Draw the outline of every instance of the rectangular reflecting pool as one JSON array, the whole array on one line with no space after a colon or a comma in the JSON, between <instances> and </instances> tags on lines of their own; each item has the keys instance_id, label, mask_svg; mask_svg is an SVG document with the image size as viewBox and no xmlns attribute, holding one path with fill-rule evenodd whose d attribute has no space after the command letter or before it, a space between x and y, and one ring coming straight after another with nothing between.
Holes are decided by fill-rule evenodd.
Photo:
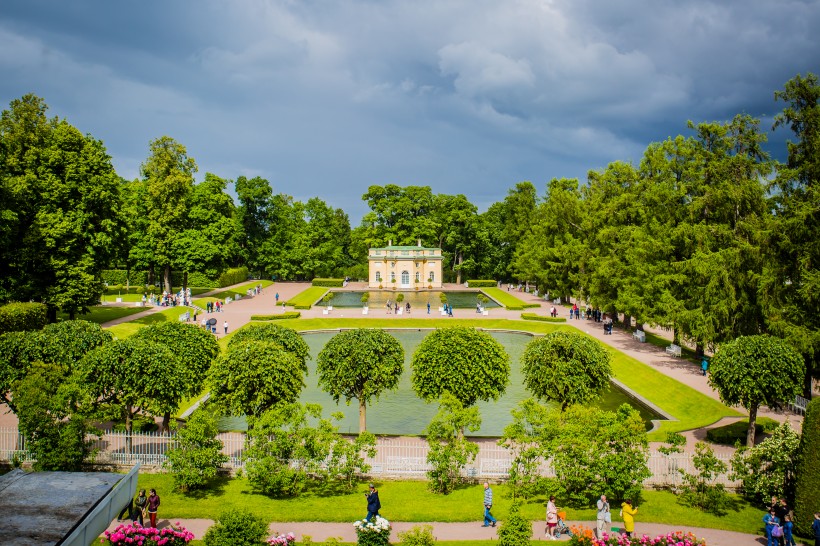
<instances>
[{"instance_id":1,"label":"rectangular reflecting pool","mask_svg":"<svg viewBox=\"0 0 820 546\"><path fill-rule=\"evenodd\" d=\"M402 306L409 302L412 309L423 309L425 313L428 302L433 310L437 310L440 305L440 295L443 291L428 290L418 291L382 290L368 291L370 298L368 304L371 308L384 308L388 301L395 303L399 293L405 297ZM477 297L481 292L476 291L444 291L449 304L455 309L475 309L478 302ZM364 291L331 291L332 297L330 304L335 307L346 308L363 307L362 298ZM488 302L484 305L487 309L501 307L498 303L488 297ZM320 299L315 305L323 305Z\"/></svg>"}]
</instances>

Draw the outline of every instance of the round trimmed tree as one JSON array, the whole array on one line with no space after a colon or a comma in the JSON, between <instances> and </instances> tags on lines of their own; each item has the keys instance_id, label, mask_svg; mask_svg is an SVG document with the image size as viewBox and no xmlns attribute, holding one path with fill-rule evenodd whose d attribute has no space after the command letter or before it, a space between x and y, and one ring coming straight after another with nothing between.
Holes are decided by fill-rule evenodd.
<instances>
[{"instance_id":1,"label":"round trimmed tree","mask_svg":"<svg viewBox=\"0 0 820 546\"><path fill-rule=\"evenodd\" d=\"M525 387L536 397L543 400L557 402L561 407L562 411L575 404L585 404L598 398L608 387L612 372L609 353L598 341L578 333L566 331L557 331L531 341L527 346L522 356Z\"/></svg>"},{"instance_id":2,"label":"round trimmed tree","mask_svg":"<svg viewBox=\"0 0 820 546\"><path fill-rule=\"evenodd\" d=\"M294 402L298 399L304 386L304 373L301 360L295 355L276 343L261 341L247 341L230 345L228 351L217 359L211 367L208 380L212 400L230 415L246 415L249 419L249 428L253 423L253 418L261 416L264 412L278 404Z\"/></svg>"},{"instance_id":3,"label":"round trimmed tree","mask_svg":"<svg viewBox=\"0 0 820 546\"><path fill-rule=\"evenodd\" d=\"M385 391L395 389L403 372L404 350L399 341L393 336L381 329L356 329L339 333L329 340L317 357L317 370L319 377L319 386L333 397L337 404L342 397L348 405L353 398L359 402L359 432L366 431L366 407L372 397L378 398Z\"/></svg>"},{"instance_id":4,"label":"round trimmed tree","mask_svg":"<svg viewBox=\"0 0 820 546\"><path fill-rule=\"evenodd\" d=\"M728 405L740 405L749 411L749 424L746 443L747 447L754 447L755 427L757 412L760 405L777 409L785 402L791 401L800 393L805 372L805 364L802 356L788 343L781 339L766 335L740 337L721 346L715 354L709 367L709 384L718 391L722 401Z\"/></svg>"},{"instance_id":5,"label":"round trimmed tree","mask_svg":"<svg viewBox=\"0 0 820 546\"><path fill-rule=\"evenodd\" d=\"M497 400L504 392L509 381L510 369L510 359L502 344L488 334L469 327L452 327L435 330L424 339L413 355L411 380L414 391L419 397L428 402L439 400L444 393L448 392L454 396L466 407L474 405L478 401Z\"/></svg>"},{"instance_id":6,"label":"round trimmed tree","mask_svg":"<svg viewBox=\"0 0 820 546\"><path fill-rule=\"evenodd\" d=\"M234 332L228 344L228 350L247 341L259 341L276 344L285 350L291 353L299 359L300 365L302 370L307 374L307 366L306 362L310 357L309 347L302 337L293 329L274 324L250 324Z\"/></svg>"}]
</instances>

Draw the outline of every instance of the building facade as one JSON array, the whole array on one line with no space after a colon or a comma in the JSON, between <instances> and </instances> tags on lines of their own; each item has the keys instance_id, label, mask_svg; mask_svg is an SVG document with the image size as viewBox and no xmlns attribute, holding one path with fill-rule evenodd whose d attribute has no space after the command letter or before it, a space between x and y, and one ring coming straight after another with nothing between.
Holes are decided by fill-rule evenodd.
<instances>
[{"instance_id":1,"label":"building facade","mask_svg":"<svg viewBox=\"0 0 820 546\"><path fill-rule=\"evenodd\" d=\"M440 289L442 285L442 252L440 248L422 247L420 240L417 246L393 246L391 241L386 247L369 249L369 288L376 288L405 290Z\"/></svg>"}]
</instances>

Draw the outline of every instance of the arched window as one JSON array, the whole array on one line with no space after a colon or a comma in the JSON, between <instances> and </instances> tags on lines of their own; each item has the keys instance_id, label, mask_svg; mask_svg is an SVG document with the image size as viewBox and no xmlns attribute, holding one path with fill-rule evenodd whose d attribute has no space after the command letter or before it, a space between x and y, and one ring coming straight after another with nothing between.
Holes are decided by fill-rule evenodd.
<instances>
[{"instance_id":1,"label":"arched window","mask_svg":"<svg viewBox=\"0 0 820 546\"><path fill-rule=\"evenodd\" d=\"M394 282L396 277L395 276L395 272L390 271L392 272L390 274L391 278L391 282Z\"/></svg>"},{"instance_id":2,"label":"arched window","mask_svg":"<svg viewBox=\"0 0 820 546\"><path fill-rule=\"evenodd\" d=\"M420 280L420 273L417 271L415 274L415 281L418 283Z\"/></svg>"},{"instance_id":3,"label":"arched window","mask_svg":"<svg viewBox=\"0 0 820 546\"><path fill-rule=\"evenodd\" d=\"M404 270L401 274L401 284L404 285L408 285L410 281L410 276L408 271Z\"/></svg>"},{"instance_id":4,"label":"arched window","mask_svg":"<svg viewBox=\"0 0 820 546\"><path fill-rule=\"evenodd\" d=\"M429 278L431 282L435 281L435 273L432 271L430 271L429 276Z\"/></svg>"},{"instance_id":5,"label":"arched window","mask_svg":"<svg viewBox=\"0 0 820 546\"><path fill-rule=\"evenodd\" d=\"M376 271L375 275L375 279L377 282L381 282L382 280L381 272L380 271Z\"/></svg>"}]
</instances>

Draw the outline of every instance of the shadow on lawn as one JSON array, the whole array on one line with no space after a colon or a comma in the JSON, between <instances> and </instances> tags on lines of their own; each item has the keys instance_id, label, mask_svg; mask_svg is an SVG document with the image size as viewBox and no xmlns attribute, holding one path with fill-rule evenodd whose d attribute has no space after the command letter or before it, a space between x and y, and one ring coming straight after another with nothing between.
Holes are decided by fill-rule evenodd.
<instances>
[{"instance_id":1,"label":"shadow on lawn","mask_svg":"<svg viewBox=\"0 0 820 546\"><path fill-rule=\"evenodd\" d=\"M198 489L181 493L186 499L195 500L204 500L212 498L218 498L225 495L225 488L232 479L229 477L217 477L208 481L208 483L202 489Z\"/></svg>"}]
</instances>

